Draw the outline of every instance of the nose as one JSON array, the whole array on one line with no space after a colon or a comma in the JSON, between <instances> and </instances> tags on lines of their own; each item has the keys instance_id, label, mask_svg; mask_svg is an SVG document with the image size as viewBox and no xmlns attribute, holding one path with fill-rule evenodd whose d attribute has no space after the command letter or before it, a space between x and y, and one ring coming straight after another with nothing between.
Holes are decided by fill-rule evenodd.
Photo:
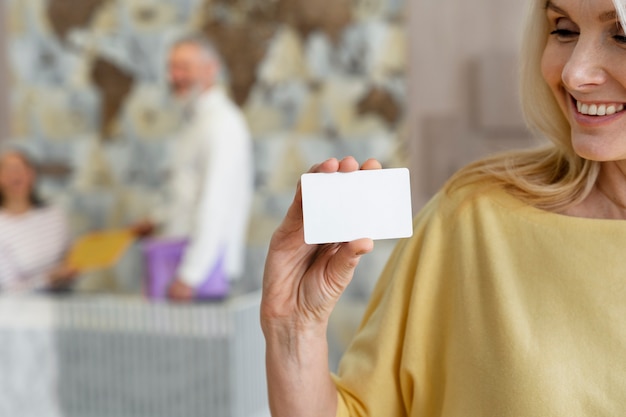
<instances>
[{"instance_id":1,"label":"nose","mask_svg":"<svg viewBox=\"0 0 626 417\"><path fill-rule=\"evenodd\" d=\"M604 59L602 47L599 43L589 39L583 39L581 35L562 71L562 80L569 89L582 91L605 83L607 79L607 73L604 64Z\"/></svg>"}]
</instances>

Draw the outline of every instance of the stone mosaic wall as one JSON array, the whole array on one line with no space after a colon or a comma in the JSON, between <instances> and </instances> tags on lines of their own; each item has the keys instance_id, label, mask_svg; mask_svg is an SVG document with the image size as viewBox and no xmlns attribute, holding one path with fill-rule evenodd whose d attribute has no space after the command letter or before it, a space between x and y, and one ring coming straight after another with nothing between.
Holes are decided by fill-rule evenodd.
<instances>
[{"instance_id":1,"label":"stone mosaic wall","mask_svg":"<svg viewBox=\"0 0 626 417\"><path fill-rule=\"evenodd\" d=\"M206 32L215 42L226 66L225 81L237 103L243 107L254 135L257 191L249 238L249 276L259 278L268 238L290 202L297 178L314 163L333 156L377 157L387 166L405 166L403 143L406 102L406 34L402 0L7 0L12 94L13 139L30 146L42 161L42 191L69 209L75 234L103 227L116 227L134 220L146 212L164 179L178 115L167 91L164 66L168 42L179 33L192 30ZM377 276L378 266L388 254L382 249L369 267L362 268Z\"/></svg>"}]
</instances>

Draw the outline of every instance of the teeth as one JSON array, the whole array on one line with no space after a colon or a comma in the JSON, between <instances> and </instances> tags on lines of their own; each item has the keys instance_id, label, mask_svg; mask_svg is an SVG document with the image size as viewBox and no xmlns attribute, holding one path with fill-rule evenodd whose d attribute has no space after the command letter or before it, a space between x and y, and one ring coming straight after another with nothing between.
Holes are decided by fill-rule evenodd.
<instances>
[{"instance_id":1,"label":"teeth","mask_svg":"<svg viewBox=\"0 0 626 417\"><path fill-rule=\"evenodd\" d=\"M595 116L599 116L612 115L616 113L620 112L624 110L624 104L587 104L577 101L576 104L578 112L582 114Z\"/></svg>"}]
</instances>

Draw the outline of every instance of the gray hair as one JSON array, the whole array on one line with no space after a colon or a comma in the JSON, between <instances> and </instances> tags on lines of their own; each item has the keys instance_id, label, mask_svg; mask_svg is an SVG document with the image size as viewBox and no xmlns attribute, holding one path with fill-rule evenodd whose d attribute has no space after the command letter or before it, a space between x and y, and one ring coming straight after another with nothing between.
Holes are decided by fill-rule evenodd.
<instances>
[{"instance_id":1,"label":"gray hair","mask_svg":"<svg viewBox=\"0 0 626 417\"><path fill-rule=\"evenodd\" d=\"M217 49L212 41L206 37L198 34L188 34L177 38L173 41L171 45L171 49L184 45L193 45L199 48L202 53L204 58L217 64L221 66L222 61Z\"/></svg>"}]
</instances>

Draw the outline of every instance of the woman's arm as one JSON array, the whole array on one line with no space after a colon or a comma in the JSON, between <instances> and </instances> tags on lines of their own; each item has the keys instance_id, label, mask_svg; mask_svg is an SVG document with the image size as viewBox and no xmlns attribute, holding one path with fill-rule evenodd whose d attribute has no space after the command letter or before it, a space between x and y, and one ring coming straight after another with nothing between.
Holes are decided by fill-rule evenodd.
<instances>
[{"instance_id":1,"label":"woman's arm","mask_svg":"<svg viewBox=\"0 0 626 417\"><path fill-rule=\"evenodd\" d=\"M340 244L308 245L304 244L301 192L299 185L294 200L285 218L272 237L265 266L261 312L261 323L266 341L266 362L270 405L273 417L315 417L334 416L337 408L337 391L330 377L326 333L329 317L340 296L350 282L361 255L373 250L373 243L369 238ZM331 159L312 168L310 172L350 172L360 168L354 158L348 157L340 161ZM360 169L381 169L380 164L374 160L367 160Z\"/></svg>"}]
</instances>

